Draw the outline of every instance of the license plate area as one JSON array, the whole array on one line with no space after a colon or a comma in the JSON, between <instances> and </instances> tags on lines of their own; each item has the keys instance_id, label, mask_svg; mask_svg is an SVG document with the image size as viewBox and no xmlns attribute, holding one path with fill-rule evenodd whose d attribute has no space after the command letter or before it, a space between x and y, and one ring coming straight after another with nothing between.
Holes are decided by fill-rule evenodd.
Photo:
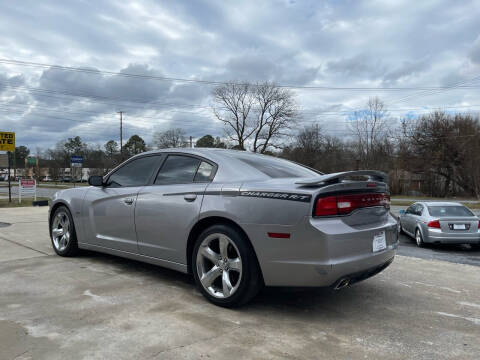
<instances>
[{"instance_id":1,"label":"license plate area","mask_svg":"<svg viewBox=\"0 0 480 360\"><path fill-rule=\"evenodd\" d=\"M386 249L386 240L385 231L382 231L375 234L374 234L372 246L372 251L375 252L381 251L385 249Z\"/></svg>"},{"instance_id":2,"label":"license plate area","mask_svg":"<svg viewBox=\"0 0 480 360\"><path fill-rule=\"evenodd\" d=\"M470 224L448 224L450 230L469 230L470 228Z\"/></svg>"}]
</instances>

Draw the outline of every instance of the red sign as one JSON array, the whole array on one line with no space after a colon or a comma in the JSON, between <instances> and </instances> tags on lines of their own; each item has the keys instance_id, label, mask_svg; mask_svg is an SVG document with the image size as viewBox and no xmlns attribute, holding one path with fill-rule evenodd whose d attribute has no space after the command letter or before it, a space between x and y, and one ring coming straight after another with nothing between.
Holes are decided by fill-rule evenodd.
<instances>
[{"instance_id":1,"label":"red sign","mask_svg":"<svg viewBox=\"0 0 480 360\"><path fill-rule=\"evenodd\" d=\"M23 188L31 188L35 187L35 180L31 179L21 179L20 182L20 186Z\"/></svg>"}]
</instances>

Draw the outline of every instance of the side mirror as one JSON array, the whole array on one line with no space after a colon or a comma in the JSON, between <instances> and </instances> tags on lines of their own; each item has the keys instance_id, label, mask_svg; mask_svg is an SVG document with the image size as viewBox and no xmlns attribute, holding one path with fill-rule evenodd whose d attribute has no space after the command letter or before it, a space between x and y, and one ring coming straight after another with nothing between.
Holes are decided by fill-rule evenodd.
<instances>
[{"instance_id":1,"label":"side mirror","mask_svg":"<svg viewBox=\"0 0 480 360\"><path fill-rule=\"evenodd\" d=\"M90 176L88 180L89 185L94 186L95 186L99 187L104 185L103 178L102 176Z\"/></svg>"},{"instance_id":2,"label":"side mirror","mask_svg":"<svg viewBox=\"0 0 480 360\"><path fill-rule=\"evenodd\" d=\"M404 215L406 213L405 210L400 210L399 213L400 215Z\"/></svg>"}]
</instances>

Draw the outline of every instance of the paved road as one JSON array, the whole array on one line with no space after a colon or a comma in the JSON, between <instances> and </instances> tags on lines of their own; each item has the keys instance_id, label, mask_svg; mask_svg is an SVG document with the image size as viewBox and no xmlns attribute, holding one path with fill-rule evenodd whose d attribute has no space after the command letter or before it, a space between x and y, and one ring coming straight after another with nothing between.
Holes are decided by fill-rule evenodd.
<instances>
[{"instance_id":1,"label":"paved road","mask_svg":"<svg viewBox=\"0 0 480 360\"><path fill-rule=\"evenodd\" d=\"M408 236L402 234L400 237L400 245L397 253L400 255L432 260L439 260L462 264L474 265L475 266L480 266L480 250L473 251L469 245L433 245L428 244L423 248L418 248L414 240Z\"/></svg>"},{"instance_id":2,"label":"paved road","mask_svg":"<svg viewBox=\"0 0 480 360\"><path fill-rule=\"evenodd\" d=\"M375 277L337 292L324 289L293 289L267 288L248 306L234 310L222 309L209 304L194 287L189 276L139 262L87 252L76 258L62 258L55 255L49 243L45 208L0 209L0 221L13 224L0 230L0 357L6 359L145 359L347 359L477 359L480 352L480 286L479 267L429 259L398 256L390 267Z\"/></svg>"}]
</instances>

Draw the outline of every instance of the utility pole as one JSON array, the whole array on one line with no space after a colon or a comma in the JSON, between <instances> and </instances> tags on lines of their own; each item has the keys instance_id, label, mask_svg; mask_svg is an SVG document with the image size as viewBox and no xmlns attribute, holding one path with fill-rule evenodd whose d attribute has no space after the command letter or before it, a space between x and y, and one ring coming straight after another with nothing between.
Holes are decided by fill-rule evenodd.
<instances>
[{"instance_id":1,"label":"utility pole","mask_svg":"<svg viewBox=\"0 0 480 360\"><path fill-rule=\"evenodd\" d=\"M10 161L10 151L7 152L8 164L8 179L9 197L9 203L11 203L11 177L10 170L11 172ZM18 189L20 195L20 186Z\"/></svg>"},{"instance_id":2,"label":"utility pole","mask_svg":"<svg viewBox=\"0 0 480 360\"><path fill-rule=\"evenodd\" d=\"M190 148L193 148L192 136L189 137L190 143Z\"/></svg>"},{"instance_id":3,"label":"utility pole","mask_svg":"<svg viewBox=\"0 0 480 360\"><path fill-rule=\"evenodd\" d=\"M123 140L122 127L123 115L123 111L119 111L118 113L120 116L120 153L121 161L123 161Z\"/></svg>"}]
</instances>

